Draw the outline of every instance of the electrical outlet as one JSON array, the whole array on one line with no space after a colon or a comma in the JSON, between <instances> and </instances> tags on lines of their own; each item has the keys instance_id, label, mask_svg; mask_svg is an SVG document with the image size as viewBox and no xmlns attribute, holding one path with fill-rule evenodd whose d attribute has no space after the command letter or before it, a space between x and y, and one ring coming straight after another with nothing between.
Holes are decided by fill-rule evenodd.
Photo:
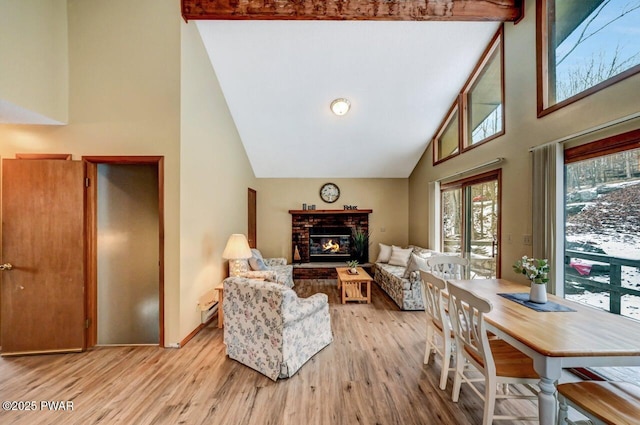
<instances>
[{"instance_id":1,"label":"electrical outlet","mask_svg":"<svg viewBox=\"0 0 640 425\"><path fill-rule=\"evenodd\" d=\"M386 228L385 227L381 227L380 230L381 233L386 232Z\"/></svg>"},{"instance_id":2,"label":"electrical outlet","mask_svg":"<svg viewBox=\"0 0 640 425\"><path fill-rule=\"evenodd\" d=\"M512 235L513 234L509 233L507 235L507 242L508 244L512 244Z\"/></svg>"},{"instance_id":3,"label":"electrical outlet","mask_svg":"<svg viewBox=\"0 0 640 425\"><path fill-rule=\"evenodd\" d=\"M532 245L532 235L526 234L524 235L523 236L523 244L526 245Z\"/></svg>"}]
</instances>

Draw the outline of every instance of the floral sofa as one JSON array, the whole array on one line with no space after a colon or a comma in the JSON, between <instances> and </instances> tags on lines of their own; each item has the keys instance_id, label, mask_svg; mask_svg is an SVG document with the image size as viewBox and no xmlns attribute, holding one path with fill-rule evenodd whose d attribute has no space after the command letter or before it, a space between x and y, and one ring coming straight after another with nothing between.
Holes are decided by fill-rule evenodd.
<instances>
[{"instance_id":1,"label":"floral sofa","mask_svg":"<svg viewBox=\"0 0 640 425\"><path fill-rule=\"evenodd\" d=\"M402 266L390 264L379 257L375 264L374 279L377 284L387 293L402 310L424 310L424 305L422 297L420 270L430 271L425 260L430 257L441 254L436 251L410 245L407 249L411 250L409 259L406 266Z\"/></svg>"},{"instance_id":2,"label":"floral sofa","mask_svg":"<svg viewBox=\"0 0 640 425\"><path fill-rule=\"evenodd\" d=\"M264 279L269 281L276 282L291 288L294 286L293 273L293 265L287 265L286 258L263 258L259 250L252 249L253 258L245 260L240 260L240 272L236 277L241 277L257 279ZM260 264L260 266L256 266L255 269L251 267L251 264ZM230 275L232 275L231 266L230 264ZM261 261L253 261L258 259Z\"/></svg>"},{"instance_id":3,"label":"floral sofa","mask_svg":"<svg viewBox=\"0 0 640 425\"><path fill-rule=\"evenodd\" d=\"M299 298L293 290L281 284L238 277L229 277L223 281L224 289L224 341L228 356L260 372L273 380L292 376L312 357L323 348L333 341L327 294L315 294L305 299Z\"/></svg>"}]
</instances>

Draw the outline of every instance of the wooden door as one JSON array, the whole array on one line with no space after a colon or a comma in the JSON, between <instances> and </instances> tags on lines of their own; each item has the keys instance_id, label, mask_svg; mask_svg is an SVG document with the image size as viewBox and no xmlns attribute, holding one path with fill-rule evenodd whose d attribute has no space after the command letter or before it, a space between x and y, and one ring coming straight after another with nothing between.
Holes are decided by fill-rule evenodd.
<instances>
[{"instance_id":1,"label":"wooden door","mask_svg":"<svg viewBox=\"0 0 640 425\"><path fill-rule=\"evenodd\" d=\"M4 159L2 179L2 262L13 264L13 269L2 272L0 285L1 295L0 302L2 355L82 351L85 346L85 301L84 296L83 167L80 161Z\"/></svg>"},{"instance_id":2,"label":"wooden door","mask_svg":"<svg viewBox=\"0 0 640 425\"><path fill-rule=\"evenodd\" d=\"M257 217L256 207L257 199L257 192L253 189L249 188L248 191L248 243L251 248L257 248L257 223L256 225Z\"/></svg>"}]
</instances>

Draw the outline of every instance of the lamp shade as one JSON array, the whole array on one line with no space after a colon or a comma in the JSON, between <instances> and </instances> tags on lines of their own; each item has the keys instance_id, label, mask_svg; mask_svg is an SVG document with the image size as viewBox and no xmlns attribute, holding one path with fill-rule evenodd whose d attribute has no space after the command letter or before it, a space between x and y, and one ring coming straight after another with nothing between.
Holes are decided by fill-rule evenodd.
<instances>
[{"instance_id":1,"label":"lamp shade","mask_svg":"<svg viewBox=\"0 0 640 425\"><path fill-rule=\"evenodd\" d=\"M246 236L243 234L232 234L229 238L227 242L226 246L223 252L222 257L226 259L244 259L252 257L252 253L247 240Z\"/></svg>"}]
</instances>

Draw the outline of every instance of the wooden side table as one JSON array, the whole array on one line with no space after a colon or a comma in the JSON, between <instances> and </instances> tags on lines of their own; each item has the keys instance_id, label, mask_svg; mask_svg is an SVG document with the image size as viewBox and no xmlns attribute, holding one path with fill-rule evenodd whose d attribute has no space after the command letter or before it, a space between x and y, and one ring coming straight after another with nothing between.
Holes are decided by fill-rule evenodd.
<instances>
[{"instance_id":1,"label":"wooden side table","mask_svg":"<svg viewBox=\"0 0 640 425\"><path fill-rule=\"evenodd\" d=\"M218 328L223 328L224 319L223 304L224 287L222 283L221 283L213 289L218 290Z\"/></svg>"},{"instance_id":2,"label":"wooden side table","mask_svg":"<svg viewBox=\"0 0 640 425\"><path fill-rule=\"evenodd\" d=\"M371 303L371 283L373 279L371 277L362 267L357 267L357 274L350 274L347 267L338 267L336 269L338 280L338 288L341 289L341 303L344 304L349 301L366 301L367 304Z\"/></svg>"}]
</instances>

